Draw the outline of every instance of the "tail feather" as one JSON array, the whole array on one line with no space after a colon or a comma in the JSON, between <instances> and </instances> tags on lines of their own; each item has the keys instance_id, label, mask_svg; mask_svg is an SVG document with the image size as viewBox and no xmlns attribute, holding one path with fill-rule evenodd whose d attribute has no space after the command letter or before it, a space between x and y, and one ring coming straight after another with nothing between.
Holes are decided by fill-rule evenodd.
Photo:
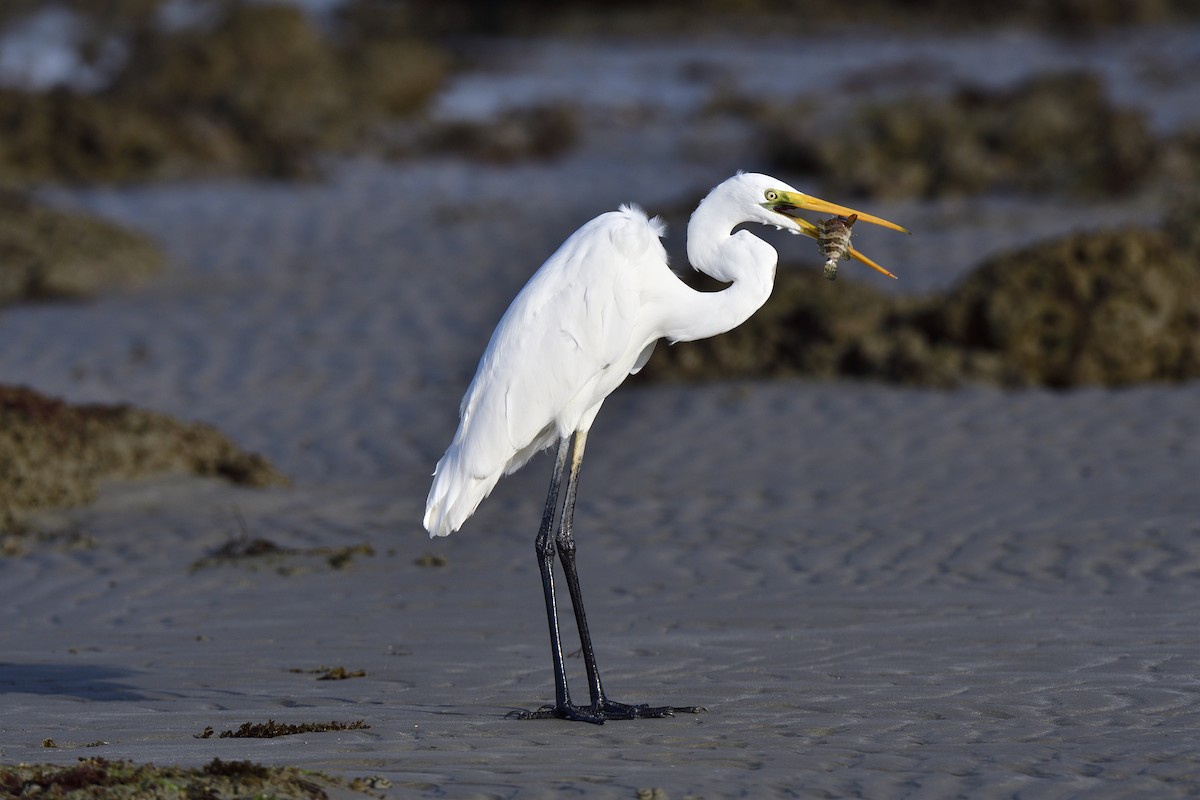
<instances>
[{"instance_id":1,"label":"tail feather","mask_svg":"<svg viewBox=\"0 0 1200 800\"><path fill-rule=\"evenodd\" d=\"M529 443L499 462L480 458L480 440L476 437L456 435L454 440L435 468L433 482L428 496L423 524L431 537L448 535L458 530L492 491L502 476L512 474L539 452L551 446L558 438L557 429L549 425Z\"/></svg>"},{"instance_id":2,"label":"tail feather","mask_svg":"<svg viewBox=\"0 0 1200 800\"><path fill-rule=\"evenodd\" d=\"M482 477L470 474L464 467L457 451L453 447L439 462L435 470L434 479L427 501L423 524L431 537L446 536L458 530L475 511L484 498L488 496L498 481L501 473Z\"/></svg>"}]
</instances>

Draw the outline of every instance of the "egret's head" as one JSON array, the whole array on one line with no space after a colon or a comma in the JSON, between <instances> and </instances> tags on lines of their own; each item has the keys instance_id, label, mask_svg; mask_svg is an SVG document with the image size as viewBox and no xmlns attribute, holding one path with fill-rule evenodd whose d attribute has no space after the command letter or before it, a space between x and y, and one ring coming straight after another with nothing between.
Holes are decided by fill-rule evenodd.
<instances>
[{"instance_id":1,"label":"egret's head","mask_svg":"<svg viewBox=\"0 0 1200 800\"><path fill-rule=\"evenodd\" d=\"M847 217L857 215L858 221L871 223L908 234L906 229L885 219L808 195L771 176L753 173L744 173L730 180L737 182L739 192L745 192L747 199L763 211L757 221L816 239L819 235L816 225L799 215L806 211ZM896 276L852 248L849 253L851 257L892 278Z\"/></svg>"}]
</instances>

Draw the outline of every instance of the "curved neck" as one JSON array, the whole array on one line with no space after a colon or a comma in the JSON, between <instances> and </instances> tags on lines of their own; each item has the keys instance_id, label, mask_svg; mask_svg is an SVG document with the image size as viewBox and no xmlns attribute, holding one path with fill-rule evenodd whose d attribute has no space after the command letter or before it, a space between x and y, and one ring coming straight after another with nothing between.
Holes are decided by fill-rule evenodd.
<instances>
[{"instance_id":1,"label":"curved neck","mask_svg":"<svg viewBox=\"0 0 1200 800\"><path fill-rule=\"evenodd\" d=\"M675 326L664 334L674 341L689 341L721 334L741 324L760 308L770 296L774 283L777 255L773 247L746 230L731 233L732 225L710 214L702 203L689 223L687 247L689 260L697 270L731 285L718 292L699 292L683 286L684 296L676 298Z\"/></svg>"}]
</instances>

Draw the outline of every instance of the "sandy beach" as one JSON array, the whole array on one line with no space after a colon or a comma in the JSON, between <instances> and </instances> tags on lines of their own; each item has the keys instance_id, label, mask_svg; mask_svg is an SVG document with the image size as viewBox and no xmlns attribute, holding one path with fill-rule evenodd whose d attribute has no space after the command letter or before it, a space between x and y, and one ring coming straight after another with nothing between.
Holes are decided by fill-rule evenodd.
<instances>
[{"instance_id":1,"label":"sandy beach","mask_svg":"<svg viewBox=\"0 0 1200 800\"><path fill-rule=\"evenodd\" d=\"M215 425L242 446L265 455L295 482L290 489L251 490L180 476L107 486L94 506L42 515L26 555L0 560L0 762L71 763L84 756L186 765L236 758L388 780L380 796L460 798L627 797L658 787L669 797L1189 797L1199 794L1200 616L1200 384L1070 391L916 390L866 383L793 381L626 387L611 397L592 431L576 520L583 585L606 687L618 701L705 705L706 714L596 726L506 719L506 713L552 700L553 686L533 540L552 460L544 454L500 485L459 534L431 542L419 524L431 471L455 428L457 404L497 318L533 270L576 226L624 201L665 209L742 169L758 169L751 140L694 128L681 148L672 114L636 122L600 113L582 147L557 162L486 166L451 158L404 163L336 162L324 181L189 183L139 187L47 190L52 203L95 212L155 238L173 265L156 281L82 303L7 307L0 315L0 379L75 401L126 402ZM880 203L871 210L913 228L911 240L865 233L856 245L903 277L889 292L944 288L985 255L1076 228L1155 219L1152 205L982 199ZM270 719L288 723L364 720L370 728L256 740L197 736ZM237 536L262 537L295 552L222 564L204 560ZM1027 69L1099 58L1082 46L1039 43ZM463 113L481 93L504 94L481 78L463 78L441 113ZM568 56L549 46L522 63L542 75ZM369 546L337 569L318 549ZM333 665L366 676L323 682L313 670ZM961 41L943 52L950 66L970 48ZM1136 83L1114 81L1118 96L1136 95ZM877 64L908 57L882 49Z\"/></svg>"}]
</instances>

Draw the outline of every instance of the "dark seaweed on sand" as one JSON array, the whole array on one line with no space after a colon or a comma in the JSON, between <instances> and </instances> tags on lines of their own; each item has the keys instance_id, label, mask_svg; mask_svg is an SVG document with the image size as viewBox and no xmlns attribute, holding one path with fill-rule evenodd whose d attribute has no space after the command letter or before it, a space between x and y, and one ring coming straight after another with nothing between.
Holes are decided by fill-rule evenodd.
<instances>
[{"instance_id":1,"label":"dark seaweed on sand","mask_svg":"<svg viewBox=\"0 0 1200 800\"><path fill-rule=\"evenodd\" d=\"M101 758L87 758L72 766L23 764L15 766L0 766L0 793L7 797L84 798L96 799L118 797L201 798L264 797L295 799L327 798L330 791L360 791L358 781L348 784L340 779L317 772L288 767L265 766L248 761L225 761L215 758L203 767L195 768L141 764Z\"/></svg>"},{"instance_id":2,"label":"dark seaweed on sand","mask_svg":"<svg viewBox=\"0 0 1200 800\"><path fill-rule=\"evenodd\" d=\"M227 730L220 733L218 738L272 738L282 736L311 733L366 729L371 727L362 719L352 722L333 721L326 723L311 723L291 724L277 723L273 720L263 723L245 723L239 727L237 731Z\"/></svg>"},{"instance_id":3,"label":"dark seaweed on sand","mask_svg":"<svg viewBox=\"0 0 1200 800\"><path fill-rule=\"evenodd\" d=\"M288 672L300 674L314 674L318 675L317 680L342 680L365 677L367 674L365 670L348 670L343 666L328 667L327 665L314 669L291 668Z\"/></svg>"},{"instance_id":4,"label":"dark seaweed on sand","mask_svg":"<svg viewBox=\"0 0 1200 800\"><path fill-rule=\"evenodd\" d=\"M191 572L223 564L244 563L254 564L259 561L268 560L273 563L288 557L313 557L325 559L329 566L335 569L342 569L348 566L356 555L374 556L374 549L368 544L349 545L336 547L322 546L307 548L284 548L269 539L240 535L227 541L212 551L210 555L193 563ZM286 574L292 570L281 568L281 572Z\"/></svg>"},{"instance_id":5,"label":"dark seaweed on sand","mask_svg":"<svg viewBox=\"0 0 1200 800\"><path fill-rule=\"evenodd\" d=\"M202 423L183 423L163 414L123 405L72 405L22 387L0 386L0 529L13 525L18 514L40 508L82 505L95 497L97 481L108 478L130 479L157 473L180 472L223 478L241 485L256 487L283 486L288 482L264 457L241 450L215 428Z\"/></svg>"}]
</instances>

